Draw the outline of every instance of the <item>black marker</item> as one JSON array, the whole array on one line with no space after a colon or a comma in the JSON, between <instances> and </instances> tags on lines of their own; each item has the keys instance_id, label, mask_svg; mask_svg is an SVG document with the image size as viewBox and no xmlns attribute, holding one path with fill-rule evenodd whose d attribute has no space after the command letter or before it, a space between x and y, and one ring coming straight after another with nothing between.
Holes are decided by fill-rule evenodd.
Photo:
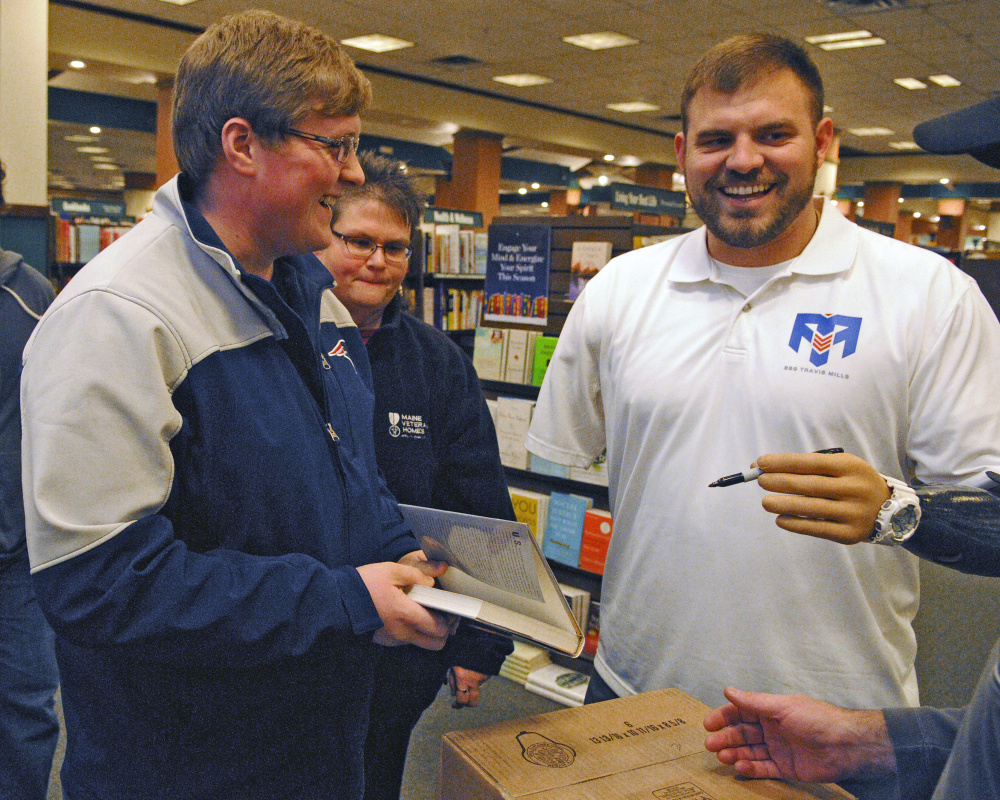
<instances>
[{"instance_id":1,"label":"black marker","mask_svg":"<svg viewBox=\"0 0 1000 800\"><path fill-rule=\"evenodd\" d=\"M763 471L758 468L754 467L739 473L725 476L709 484L709 488L730 486L757 480ZM837 447L818 450L813 452L820 454L838 454L844 452L843 448Z\"/></svg>"}]
</instances>

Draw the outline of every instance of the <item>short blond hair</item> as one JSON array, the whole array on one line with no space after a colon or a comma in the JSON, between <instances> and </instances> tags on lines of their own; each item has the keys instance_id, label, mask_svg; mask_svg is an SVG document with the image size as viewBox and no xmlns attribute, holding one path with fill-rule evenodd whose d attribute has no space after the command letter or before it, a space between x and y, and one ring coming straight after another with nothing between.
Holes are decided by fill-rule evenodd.
<instances>
[{"instance_id":1,"label":"short blond hair","mask_svg":"<svg viewBox=\"0 0 1000 800\"><path fill-rule=\"evenodd\" d=\"M181 170L197 189L204 186L221 153L221 131L227 121L237 116L247 120L255 133L266 142L277 142L288 134L288 129L312 113L331 117L352 116L365 110L371 102L371 86L336 40L315 27L263 10L248 10L224 17L199 36L182 57L176 76L172 121L175 152Z\"/></svg>"}]
</instances>

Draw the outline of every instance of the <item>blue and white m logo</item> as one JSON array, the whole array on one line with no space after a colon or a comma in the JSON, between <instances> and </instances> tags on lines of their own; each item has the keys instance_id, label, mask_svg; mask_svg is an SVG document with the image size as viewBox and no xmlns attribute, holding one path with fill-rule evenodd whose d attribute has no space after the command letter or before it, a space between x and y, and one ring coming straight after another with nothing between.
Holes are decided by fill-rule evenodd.
<instances>
[{"instance_id":1,"label":"blue and white m logo","mask_svg":"<svg viewBox=\"0 0 1000 800\"><path fill-rule=\"evenodd\" d=\"M825 365L828 361L831 349L836 343L843 343L842 357L846 357L854 353L857 347L862 318L842 315L801 313L796 316L789 344L792 349L799 353L799 345L804 339L811 344L810 362L817 367Z\"/></svg>"}]
</instances>

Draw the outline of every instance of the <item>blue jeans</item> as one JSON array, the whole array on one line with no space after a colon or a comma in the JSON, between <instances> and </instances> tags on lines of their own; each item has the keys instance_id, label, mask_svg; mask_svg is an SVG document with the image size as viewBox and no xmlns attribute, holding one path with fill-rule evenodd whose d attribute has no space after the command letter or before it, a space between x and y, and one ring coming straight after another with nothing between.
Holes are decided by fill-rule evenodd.
<instances>
[{"instance_id":1,"label":"blue jeans","mask_svg":"<svg viewBox=\"0 0 1000 800\"><path fill-rule=\"evenodd\" d=\"M59 724L54 704L54 697L59 683L54 650L54 634L42 614L35 597L28 571L27 555L22 551L19 558L0 560L0 796L6 800L45 800L54 755L59 735Z\"/></svg>"},{"instance_id":2,"label":"blue jeans","mask_svg":"<svg viewBox=\"0 0 1000 800\"><path fill-rule=\"evenodd\" d=\"M588 704L614 699L619 697L604 680L594 668L591 674L584 702Z\"/></svg>"}]
</instances>

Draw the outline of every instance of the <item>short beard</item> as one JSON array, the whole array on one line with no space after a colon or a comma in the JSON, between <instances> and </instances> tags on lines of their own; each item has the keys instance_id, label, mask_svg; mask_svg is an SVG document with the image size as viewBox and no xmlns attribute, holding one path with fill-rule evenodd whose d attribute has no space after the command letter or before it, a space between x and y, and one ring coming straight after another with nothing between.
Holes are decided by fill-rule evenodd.
<instances>
[{"instance_id":1,"label":"short beard","mask_svg":"<svg viewBox=\"0 0 1000 800\"><path fill-rule=\"evenodd\" d=\"M698 197L688 195L693 208L710 232L727 246L746 249L763 246L771 242L784 232L812 200L812 193L814 179L801 191L789 195L783 205L779 207L777 215L769 222L757 222L752 215L742 219L737 218L735 222L724 220L714 195L714 190L710 188Z\"/></svg>"}]
</instances>

